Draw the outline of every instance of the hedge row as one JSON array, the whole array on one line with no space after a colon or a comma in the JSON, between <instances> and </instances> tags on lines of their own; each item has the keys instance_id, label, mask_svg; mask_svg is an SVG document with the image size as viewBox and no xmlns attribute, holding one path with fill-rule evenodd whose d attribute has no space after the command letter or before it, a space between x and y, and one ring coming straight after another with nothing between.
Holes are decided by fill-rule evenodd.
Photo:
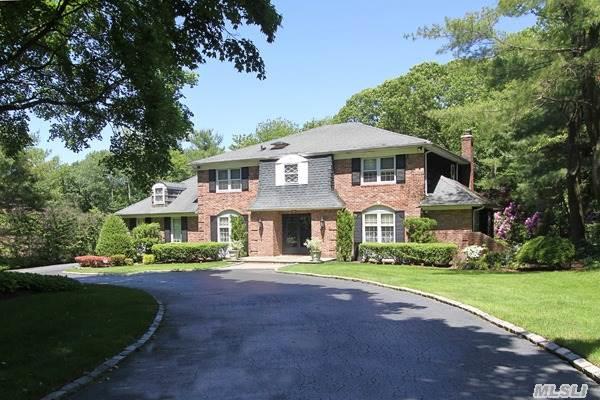
<instances>
[{"instance_id":1,"label":"hedge row","mask_svg":"<svg viewBox=\"0 0 600 400\"><path fill-rule=\"evenodd\" d=\"M61 276L52 276L30 273L8 272L0 272L0 294L10 294L18 291L41 292L51 292L75 290L81 288L81 284L76 280Z\"/></svg>"},{"instance_id":2,"label":"hedge row","mask_svg":"<svg viewBox=\"0 0 600 400\"><path fill-rule=\"evenodd\" d=\"M181 263L200 262L212 260L220 260L225 257L228 243L207 242L195 243L186 242L184 243L174 243L156 244L152 246L152 252L156 258L156 262L167 263Z\"/></svg>"},{"instance_id":3,"label":"hedge row","mask_svg":"<svg viewBox=\"0 0 600 400\"><path fill-rule=\"evenodd\" d=\"M364 243L359 245L359 255L362 260L366 262L373 260L379 262L385 259L389 259L393 260L395 264L421 264L437 266L449 266L457 253L458 249L457 245L449 243Z\"/></svg>"}]
</instances>

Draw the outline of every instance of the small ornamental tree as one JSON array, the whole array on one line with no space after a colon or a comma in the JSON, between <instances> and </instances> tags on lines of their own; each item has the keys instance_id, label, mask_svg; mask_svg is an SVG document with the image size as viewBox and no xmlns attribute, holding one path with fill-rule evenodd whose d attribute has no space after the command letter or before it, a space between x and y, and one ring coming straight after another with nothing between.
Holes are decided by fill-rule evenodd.
<instances>
[{"instance_id":1,"label":"small ornamental tree","mask_svg":"<svg viewBox=\"0 0 600 400\"><path fill-rule=\"evenodd\" d=\"M337 212L336 225L336 251L337 259L341 261L349 261L351 260L353 244L354 226L354 219L352 213L346 209L342 209Z\"/></svg>"},{"instance_id":2,"label":"small ornamental tree","mask_svg":"<svg viewBox=\"0 0 600 400\"><path fill-rule=\"evenodd\" d=\"M145 223L135 227L131 232L132 237L134 246L136 251L139 256L151 253L151 249L154 244L162 243L162 240L159 223Z\"/></svg>"},{"instance_id":3,"label":"small ornamental tree","mask_svg":"<svg viewBox=\"0 0 600 400\"><path fill-rule=\"evenodd\" d=\"M245 221L243 217L238 215L239 216L231 216L231 232L232 240L242 243L242 248L240 251L240 256L246 256L248 253L248 236L247 227Z\"/></svg>"},{"instance_id":4,"label":"small ornamental tree","mask_svg":"<svg viewBox=\"0 0 600 400\"><path fill-rule=\"evenodd\" d=\"M133 242L126 225L120 216L112 215L107 217L102 227L96 247L96 251L97 255L106 256L111 256L117 254L121 254L129 256L133 254L134 251Z\"/></svg>"},{"instance_id":5,"label":"small ornamental tree","mask_svg":"<svg viewBox=\"0 0 600 400\"><path fill-rule=\"evenodd\" d=\"M421 217L410 217L405 219L405 225L409 242L422 243L432 243L437 241L433 231L437 226L437 221L433 219L429 218Z\"/></svg>"}]
</instances>

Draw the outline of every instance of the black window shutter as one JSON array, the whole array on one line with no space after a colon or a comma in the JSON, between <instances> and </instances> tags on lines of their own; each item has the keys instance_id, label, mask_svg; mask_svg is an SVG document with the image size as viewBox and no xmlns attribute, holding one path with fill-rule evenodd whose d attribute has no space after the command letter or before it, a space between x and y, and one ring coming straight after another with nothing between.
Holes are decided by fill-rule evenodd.
<instances>
[{"instance_id":1,"label":"black window shutter","mask_svg":"<svg viewBox=\"0 0 600 400\"><path fill-rule=\"evenodd\" d=\"M211 216L210 219L210 224L211 228L210 229L210 233L211 241L216 242L218 241L217 228L217 217L215 216Z\"/></svg>"},{"instance_id":2,"label":"black window shutter","mask_svg":"<svg viewBox=\"0 0 600 400\"><path fill-rule=\"evenodd\" d=\"M355 212L354 215L354 259L358 259L359 252L358 249L359 244L362 242L362 214L359 212Z\"/></svg>"},{"instance_id":3,"label":"black window shutter","mask_svg":"<svg viewBox=\"0 0 600 400\"><path fill-rule=\"evenodd\" d=\"M164 236L165 242L170 242L171 240L171 218L169 217L165 217L164 220Z\"/></svg>"},{"instance_id":4,"label":"black window shutter","mask_svg":"<svg viewBox=\"0 0 600 400\"><path fill-rule=\"evenodd\" d=\"M405 212L403 211L397 211L395 214L395 241L398 242L404 242L405 240L404 229L404 224Z\"/></svg>"},{"instance_id":5,"label":"black window shutter","mask_svg":"<svg viewBox=\"0 0 600 400\"><path fill-rule=\"evenodd\" d=\"M359 158L352 158L352 185L355 186L360 185L361 179L361 159Z\"/></svg>"},{"instance_id":6,"label":"black window shutter","mask_svg":"<svg viewBox=\"0 0 600 400\"><path fill-rule=\"evenodd\" d=\"M406 155L396 155L396 183L405 183L405 179L406 159Z\"/></svg>"},{"instance_id":7,"label":"black window shutter","mask_svg":"<svg viewBox=\"0 0 600 400\"><path fill-rule=\"evenodd\" d=\"M181 218L181 222L182 238L182 242L187 242L188 240L188 217L184 216L182 217Z\"/></svg>"},{"instance_id":8,"label":"black window shutter","mask_svg":"<svg viewBox=\"0 0 600 400\"><path fill-rule=\"evenodd\" d=\"M216 171L215 169L211 169L208 171L209 179L209 192L216 192Z\"/></svg>"},{"instance_id":9,"label":"black window shutter","mask_svg":"<svg viewBox=\"0 0 600 400\"><path fill-rule=\"evenodd\" d=\"M249 168L247 167L242 167L241 170L241 183L242 191L248 191L249 189Z\"/></svg>"},{"instance_id":10,"label":"black window shutter","mask_svg":"<svg viewBox=\"0 0 600 400\"><path fill-rule=\"evenodd\" d=\"M145 219L145 223L148 224L152 222L152 218L150 217L146 217Z\"/></svg>"}]
</instances>

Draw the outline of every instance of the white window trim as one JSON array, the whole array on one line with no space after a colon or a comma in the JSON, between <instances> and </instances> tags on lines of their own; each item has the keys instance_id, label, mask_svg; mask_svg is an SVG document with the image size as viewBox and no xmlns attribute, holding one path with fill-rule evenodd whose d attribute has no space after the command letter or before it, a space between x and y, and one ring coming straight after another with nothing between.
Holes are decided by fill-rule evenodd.
<instances>
[{"instance_id":1,"label":"white window trim","mask_svg":"<svg viewBox=\"0 0 600 400\"><path fill-rule=\"evenodd\" d=\"M390 209L381 207L377 208L370 209L362 213L362 239L363 243L376 243L374 242L366 242L366 230L365 215L377 215L377 243L382 243L382 226L392 226L392 243L396 241L396 220L395 222L396 215L394 211ZM392 223L383 225L381 223L381 214L392 214Z\"/></svg>"},{"instance_id":2,"label":"white window trim","mask_svg":"<svg viewBox=\"0 0 600 400\"><path fill-rule=\"evenodd\" d=\"M165 185L161 183L158 183L152 186L152 204L155 205L165 205L166 203L167 189L166 185ZM162 195L161 193L162 200L161 201L157 201L156 199L159 195L156 194L157 189L162 189Z\"/></svg>"},{"instance_id":3,"label":"white window trim","mask_svg":"<svg viewBox=\"0 0 600 400\"><path fill-rule=\"evenodd\" d=\"M181 217L172 217L171 220L171 242L181 242L183 241L182 228L181 221ZM176 220L180 221L179 222L179 238L175 238L175 228L174 230Z\"/></svg>"},{"instance_id":4,"label":"white window trim","mask_svg":"<svg viewBox=\"0 0 600 400\"><path fill-rule=\"evenodd\" d=\"M224 169L216 170L215 185L216 183L216 192L220 193L233 192L241 192L242 190L242 185L241 168L236 168L232 169ZM240 188L238 189L232 189L232 183L231 172L236 170L239 171L240 175ZM220 189L219 186L219 171L224 171L226 170L227 172L227 189ZM222 182L225 180L221 180Z\"/></svg>"},{"instance_id":5,"label":"white window trim","mask_svg":"<svg viewBox=\"0 0 600 400\"><path fill-rule=\"evenodd\" d=\"M386 157L369 157L361 159L361 185L383 185L396 184L396 160L395 156L390 156ZM382 173L381 164L381 158L392 158L394 163L393 172L393 180L389 181L381 181L381 171ZM376 164L377 182L364 182L364 174L365 170L364 166L365 160L370 160L375 158L377 166ZM388 169L384 170L388 172Z\"/></svg>"},{"instance_id":6,"label":"white window trim","mask_svg":"<svg viewBox=\"0 0 600 400\"><path fill-rule=\"evenodd\" d=\"M224 212L226 213L219 214L217 217L217 242L224 243L230 243L232 242L231 217L236 216L240 215L239 214L234 212ZM222 217L227 217L228 221L228 225L227 227L229 231L229 241L226 242L221 240L221 228L226 228L223 226L221 226L221 218L224 218Z\"/></svg>"}]
</instances>

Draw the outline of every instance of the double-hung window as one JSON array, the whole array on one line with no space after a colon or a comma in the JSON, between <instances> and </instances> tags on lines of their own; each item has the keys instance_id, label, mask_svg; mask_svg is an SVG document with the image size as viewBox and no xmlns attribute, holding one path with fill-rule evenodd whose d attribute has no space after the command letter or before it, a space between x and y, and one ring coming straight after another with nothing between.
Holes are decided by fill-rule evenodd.
<instances>
[{"instance_id":1,"label":"double-hung window","mask_svg":"<svg viewBox=\"0 0 600 400\"><path fill-rule=\"evenodd\" d=\"M241 169L224 169L217 171L217 192L232 192L241 191Z\"/></svg>"},{"instance_id":2,"label":"double-hung window","mask_svg":"<svg viewBox=\"0 0 600 400\"><path fill-rule=\"evenodd\" d=\"M297 184L299 183L298 174L298 164L285 164L284 167L284 180L286 184Z\"/></svg>"},{"instance_id":3,"label":"double-hung window","mask_svg":"<svg viewBox=\"0 0 600 400\"><path fill-rule=\"evenodd\" d=\"M224 215L218 217L218 222L217 220L218 228L218 241L223 243L227 243L231 242L231 233L230 214Z\"/></svg>"},{"instance_id":4,"label":"double-hung window","mask_svg":"<svg viewBox=\"0 0 600 400\"><path fill-rule=\"evenodd\" d=\"M370 211L363 214L363 224L364 228L363 237L365 242L391 243L395 241L395 216L393 212L383 209L379 209Z\"/></svg>"},{"instance_id":5,"label":"double-hung window","mask_svg":"<svg viewBox=\"0 0 600 400\"><path fill-rule=\"evenodd\" d=\"M156 183L152 188L152 201L153 205L165 205L166 201L167 189L165 185L161 183Z\"/></svg>"},{"instance_id":6,"label":"double-hung window","mask_svg":"<svg viewBox=\"0 0 600 400\"><path fill-rule=\"evenodd\" d=\"M366 184L385 183L394 183L396 180L395 161L395 157L384 157L380 158L366 158L362 160L362 183Z\"/></svg>"}]
</instances>

